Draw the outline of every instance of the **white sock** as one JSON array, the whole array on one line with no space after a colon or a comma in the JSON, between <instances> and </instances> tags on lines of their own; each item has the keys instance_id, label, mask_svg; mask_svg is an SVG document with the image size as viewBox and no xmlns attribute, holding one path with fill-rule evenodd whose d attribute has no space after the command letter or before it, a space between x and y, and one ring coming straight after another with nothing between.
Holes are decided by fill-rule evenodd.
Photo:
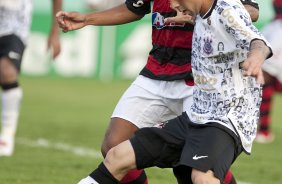
<instances>
[{"instance_id":1,"label":"white sock","mask_svg":"<svg viewBox=\"0 0 282 184\"><path fill-rule=\"evenodd\" d=\"M88 176L87 177L81 180L80 180L78 184L99 184L99 183L95 181L92 177Z\"/></svg>"},{"instance_id":2,"label":"white sock","mask_svg":"<svg viewBox=\"0 0 282 184\"><path fill-rule=\"evenodd\" d=\"M2 140L13 141L15 136L17 127L21 101L22 97L22 89L19 87L3 91L2 94L2 119L1 138Z\"/></svg>"}]
</instances>

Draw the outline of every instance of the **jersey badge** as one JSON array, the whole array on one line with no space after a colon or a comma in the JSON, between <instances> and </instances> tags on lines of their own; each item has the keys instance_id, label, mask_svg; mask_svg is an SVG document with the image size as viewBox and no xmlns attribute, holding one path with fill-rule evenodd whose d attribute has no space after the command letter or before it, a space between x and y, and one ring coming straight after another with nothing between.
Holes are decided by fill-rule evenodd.
<instances>
[{"instance_id":1,"label":"jersey badge","mask_svg":"<svg viewBox=\"0 0 282 184\"><path fill-rule=\"evenodd\" d=\"M213 48L211 42L212 44L212 39L207 37L208 38L204 38L203 40L204 42L204 46L203 50L207 55L208 53L208 55L213 53Z\"/></svg>"}]
</instances>

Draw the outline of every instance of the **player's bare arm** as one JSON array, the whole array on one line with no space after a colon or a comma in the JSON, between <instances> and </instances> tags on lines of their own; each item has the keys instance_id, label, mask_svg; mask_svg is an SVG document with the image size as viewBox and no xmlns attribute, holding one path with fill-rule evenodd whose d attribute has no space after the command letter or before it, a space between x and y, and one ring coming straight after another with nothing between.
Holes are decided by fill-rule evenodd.
<instances>
[{"instance_id":1,"label":"player's bare arm","mask_svg":"<svg viewBox=\"0 0 282 184\"><path fill-rule=\"evenodd\" d=\"M52 19L52 24L48 39L47 43L47 47L48 49L52 49L53 58L55 58L59 55L61 51L61 47L59 37L59 27L56 21L56 13L62 9L62 0L53 0Z\"/></svg>"},{"instance_id":2,"label":"player's bare arm","mask_svg":"<svg viewBox=\"0 0 282 184\"><path fill-rule=\"evenodd\" d=\"M245 71L245 75L249 76L253 76L256 77L258 83L260 84L264 84L264 79L263 75L262 68L261 68L264 62L272 53L271 49L266 45L264 41L260 40L254 40L253 42L252 40L250 47L250 51L247 58L242 65L242 66Z\"/></svg>"},{"instance_id":3,"label":"player's bare arm","mask_svg":"<svg viewBox=\"0 0 282 184\"><path fill-rule=\"evenodd\" d=\"M104 11L92 13L84 14L77 12L66 12L62 11L58 12L56 16L58 24L62 28L64 32L66 32L79 29L89 25L103 26L108 25L115 25L124 24L138 20L142 18L144 16L138 15L130 11L125 4L123 4L116 7Z\"/></svg>"}]
</instances>

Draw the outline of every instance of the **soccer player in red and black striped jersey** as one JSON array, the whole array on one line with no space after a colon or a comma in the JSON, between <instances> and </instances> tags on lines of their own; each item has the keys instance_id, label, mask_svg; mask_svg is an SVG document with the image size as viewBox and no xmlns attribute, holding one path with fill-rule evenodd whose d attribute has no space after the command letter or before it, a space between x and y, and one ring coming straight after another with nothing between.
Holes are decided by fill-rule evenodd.
<instances>
[{"instance_id":1,"label":"soccer player in red and black striped jersey","mask_svg":"<svg viewBox=\"0 0 282 184\"><path fill-rule=\"evenodd\" d=\"M274 56L265 63L263 68L265 77L265 83L263 87L262 102L260 110L260 125L257 134L256 141L260 143L268 143L274 141L274 136L271 130L271 122L272 102L272 98L275 92L282 92L282 54L281 56L282 50L282 45L279 39L277 39L277 35L282 33L282 0L273 0L273 6L275 14L273 20L263 28L262 32L266 38L273 46L273 50Z\"/></svg>"},{"instance_id":2,"label":"soccer player in red and black striped jersey","mask_svg":"<svg viewBox=\"0 0 282 184\"><path fill-rule=\"evenodd\" d=\"M104 156L112 147L133 136L134 132L140 128L147 127L158 126L157 123L164 122L181 114L184 107L188 107L192 102L192 93L193 79L191 73L191 47L193 30L194 26L188 23L170 23L166 24L164 20L167 18L176 16L177 12L170 7L169 0L154 0L152 10L152 48L149 54L145 67L141 70L140 74L123 95L117 105L114 111L102 145L102 152ZM87 14L82 14L75 12L59 12L57 15L58 22L64 32L79 29L87 25L113 25L129 23L140 19L151 11L152 0L126 0L125 4L116 7L105 11ZM143 184L148 182L144 171L132 170L120 183ZM258 5L250 1L245 1L247 7L257 15ZM227 178L226 183L231 183L233 174L229 173Z\"/></svg>"}]
</instances>

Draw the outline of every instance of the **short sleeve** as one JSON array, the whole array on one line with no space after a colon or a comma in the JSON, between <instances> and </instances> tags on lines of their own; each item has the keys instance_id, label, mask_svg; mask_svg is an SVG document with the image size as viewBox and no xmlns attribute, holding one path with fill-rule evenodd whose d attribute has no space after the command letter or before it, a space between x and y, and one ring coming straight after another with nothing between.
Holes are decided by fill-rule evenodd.
<instances>
[{"instance_id":1,"label":"short sleeve","mask_svg":"<svg viewBox=\"0 0 282 184\"><path fill-rule=\"evenodd\" d=\"M125 5L126 3L127 8L134 13L138 15L143 15L147 14L151 12L151 0L126 0Z\"/></svg>"},{"instance_id":2,"label":"short sleeve","mask_svg":"<svg viewBox=\"0 0 282 184\"><path fill-rule=\"evenodd\" d=\"M234 37L237 43L243 49L249 50L250 45L253 40L261 40L265 42L268 47L270 47L270 45L263 36L252 23L251 19L248 13L242 6L238 5L239 6L227 6L221 13L219 17L219 21L222 25L227 33L233 37Z\"/></svg>"},{"instance_id":3,"label":"short sleeve","mask_svg":"<svg viewBox=\"0 0 282 184\"><path fill-rule=\"evenodd\" d=\"M249 5L259 10L259 6L257 2L255 1L257 0L241 0L242 4L247 5Z\"/></svg>"}]
</instances>

